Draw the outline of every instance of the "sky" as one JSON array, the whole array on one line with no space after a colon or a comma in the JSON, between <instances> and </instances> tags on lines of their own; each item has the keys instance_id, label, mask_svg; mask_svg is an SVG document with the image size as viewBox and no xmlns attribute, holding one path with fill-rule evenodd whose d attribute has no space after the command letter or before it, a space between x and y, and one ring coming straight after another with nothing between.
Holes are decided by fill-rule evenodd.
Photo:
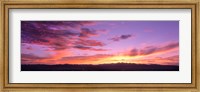
<instances>
[{"instance_id":1,"label":"sky","mask_svg":"<svg viewBox=\"0 0 200 92\"><path fill-rule=\"evenodd\" d=\"M169 65L179 65L179 21L21 21L21 64L45 64L49 65L60 64L99 64L122 63L150 64Z\"/></svg>"}]
</instances>

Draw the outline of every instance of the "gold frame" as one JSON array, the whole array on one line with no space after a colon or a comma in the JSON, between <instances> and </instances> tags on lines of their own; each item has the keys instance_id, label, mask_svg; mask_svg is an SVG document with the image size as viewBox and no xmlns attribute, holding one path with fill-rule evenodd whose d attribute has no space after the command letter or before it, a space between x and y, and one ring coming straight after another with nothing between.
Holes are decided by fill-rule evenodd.
<instances>
[{"instance_id":1,"label":"gold frame","mask_svg":"<svg viewBox=\"0 0 200 92\"><path fill-rule=\"evenodd\" d=\"M90 0L82 1L81 0L75 1L71 0L67 1L57 0L59 1L43 0L44 1L38 0L25 1L21 0L12 0L10 1L6 0L0 1L1 5L1 19L0 48L2 52L0 52L0 75L1 79L0 84L0 88L2 92L24 92L28 91L32 92L48 92L48 91L67 92L73 91L80 92L86 92L95 91L100 92L98 91L107 92L123 92L134 91L139 92L143 91L154 92L162 92L160 91L167 92L200 92L200 79L199 81L200 73L200 63L199 58L200 60L199 54L200 48L197 47L200 46L200 44L196 41L199 41L200 37L199 31L199 5L200 1L198 0L187 0L177 1L179 0L171 1L167 0L159 1L153 0L155 1L145 0L146 1L128 0L123 1L121 0L98 0L94 1ZM8 34L9 30L8 28L9 24L8 23L8 19L9 9L13 9L11 8L39 8L37 9L44 8L125 8L123 9L132 8L158 8L165 9L188 8L192 10L192 83L188 84L187 83L177 84L167 83L169 84L160 84L156 83L156 84L151 83L143 84L138 83L136 84L106 84L108 83L100 84L13 84L9 83L8 76L8 40Z\"/></svg>"}]
</instances>

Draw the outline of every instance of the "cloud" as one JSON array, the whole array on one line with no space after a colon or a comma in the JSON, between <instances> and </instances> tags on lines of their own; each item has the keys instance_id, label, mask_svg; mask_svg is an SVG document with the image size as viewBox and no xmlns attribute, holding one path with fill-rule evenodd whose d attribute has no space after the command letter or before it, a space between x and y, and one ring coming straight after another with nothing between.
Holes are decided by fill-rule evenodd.
<instances>
[{"instance_id":1,"label":"cloud","mask_svg":"<svg viewBox=\"0 0 200 92\"><path fill-rule=\"evenodd\" d=\"M74 43L74 44L78 45L89 46L104 46L106 44L97 40L87 40L79 39L79 40Z\"/></svg>"},{"instance_id":2,"label":"cloud","mask_svg":"<svg viewBox=\"0 0 200 92\"><path fill-rule=\"evenodd\" d=\"M148 59L146 58L134 59L134 57L129 57L129 59L125 59L128 57L124 56L119 56L111 54L95 54L97 55L81 56L71 56L63 57L57 60L52 60L50 61L54 64L97 64L114 63L120 62L129 63L146 64L152 64L169 65L178 65L179 61L179 56L177 55L166 57L156 57L148 58Z\"/></svg>"},{"instance_id":3,"label":"cloud","mask_svg":"<svg viewBox=\"0 0 200 92\"><path fill-rule=\"evenodd\" d=\"M54 30L47 28L51 26L57 27L60 23L60 25L67 24L69 24L68 23L52 21L47 22L43 21L35 21L37 22L31 21L22 21L21 28L22 39L22 43L29 43L33 44L46 45L50 46L56 50L60 50L65 49L67 48L67 44L64 43L70 43L67 38L78 35L79 34L71 31L73 30ZM76 24L75 23L66 26L73 26L79 25L81 24Z\"/></svg>"},{"instance_id":4,"label":"cloud","mask_svg":"<svg viewBox=\"0 0 200 92\"><path fill-rule=\"evenodd\" d=\"M27 64L40 63L38 62L37 61L37 60L46 59L51 57L41 57L31 54L23 54L22 52L21 57L22 64Z\"/></svg>"},{"instance_id":5,"label":"cloud","mask_svg":"<svg viewBox=\"0 0 200 92\"><path fill-rule=\"evenodd\" d=\"M171 56L164 58L166 59L174 61L179 61L179 55L173 55L175 56Z\"/></svg>"},{"instance_id":6,"label":"cloud","mask_svg":"<svg viewBox=\"0 0 200 92\"><path fill-rule=\"evenodd\" d=\"M73 48L81 50L100 51L106 51L105 49L101 49L95 47L97 46L103 46L106 44L102 42L97 40L91 40L90 37L95 36L97 36L105 32L105 30L98 30L86 28L88 26L95 25L96 23L97 22L83 21L22 21L21 24L21 35L22 41L21 39L22 45L22 63L33 64L50 64L56 62L63 57L65 57L71 55L72 53L70 49ZM81 36L83 37L78 37Z\"/></svg>"},{"instance_id":7,"label":"cloud","mask_svg":"<svg viewBox=\"0 0 200 92\"><path fill-rule=\"evenodd\" d=\"M144 55L148 55L158 53L170 51L170 50L175 49L179 47L179 43L177 42L172 42L163 46L148 46L143 48L139 50L134 48L135 49L130 49L132 50L128 51L128 55L133 56Z\"/></svg>"},{"instance_id":8,"label":"cloud","mask_svg":"<svg viewBox=\"0 0 200 92\"><path fill-rule=\"evenodd\" d=\"M81 50L85 50L96 51L108 51L105 49L98 49L90 47L79 45L77 45L73 47Z\"/></svg>"},{"instance_id":9,"label":"cloud","mask_svg":"<svg viewBox=\"0 0 200 92\"><path fill-rule=\"evenodd\" d=\"M86 28L81 28L79 36L81 38L88 38L94 36L99 36L99 35L107 32L107 30L98 30Z\"/></svg>"},{"instance_id":10,"label":"cloud","mask_svg":"<svg viewBox=\"0 0 200 92\"><path fill-rule=\"evenodd\" d=\"M54 64L54 62L58 62L56 61L62 58L67 56L71 56L72 55L71 51L67 50L63 50L61 51L47 51L50 53L54 52L52 53L54 54L48 55L43 55L43 56L32 53L23 53L21 54L21 58L22 64Z\"/></svg>"},{"instance_id":11,"label":"cloud","mask_svg":"<svg viewBox=\"0 0 200 92\"><path fill-rule=\"evenodd\" d=\"M114 41L118 41L126 39L133 37L134 36L129 34L127 35L123 35L114 37L109 39L110 40Z\"/></svg>"},{"instance_id":12,"label":"cloud","mask_svg":"<svg viewBox=\"0 0 200 92\"><path fill-rule=\"evenodd\" d=\"M90 37L99 35L105 31L106 30L97 30L86 28L84 27L86 26L95 25L96 23L97 22L83 21L23 21L22 20L21 25L22 43L25 43L43 45L48 46L48 47L53 49L54 50L63 50L71 48L73 48L73 46L79 44L77 45L92 46L103 46L106 45L102 42L95 40L89 40ZM77 28L79 29L81 30L77 30Z\"/></svg>"},{"instance_id":13,"label":"cloud","mask_svg":"<svg viewBox=\"0 0 200 92\"><path fill-rule=\"evenodd\" d=\"M58 64L94 64L105 63L101 61L106 58L112 57L112 55L106 54L95 54L97 55L85 56L78 56L64 57L63 58L59 60Z\"/></svg>"},{"instance_id":14,"label":"cloud","mask_svg":"<svg viewBox=\"0 0 200 92\"><path fill-rule=\"evenodd\" d=\"M53 57L43 58L28 54L23 54L22 60L22 64L96 64L101 63L102 59L109 57L111 57L111 55L105 54L99 54L88 56L64 56L60 55L62 56L61 58L59 54L58 57L54 57L53 55Z\"/></svg>"},{"instance_id":15,"label":"cloud","mask_svg":"<svg viewBox=\"0 0 200 92\"><path fill-rule=\"evenodd\" d=\"M43 45L32 44L26 43L22 43L21 46L21 53L24 54L31 54L37 56L44 57L48 57L56 53L52 52L52 49L47 46Z\"/></svg>"},{"instance_id":16,"label":"cloud","mask_svg":"<svg viewBox=\"0 0 200 92\"><path fill-rule=\"evenodd\" d=\"M172 55L174 56L164 57L156 57L145 59L144 58L132 60L130 62L134 63L143 64L153 64L168 65L178 65L179 63L179 55Z\"/></svg>"},{"instance_id":17,"label":"cloud","mask_svg":"<svg viewBox=\"0 0 200 92\"><path fill-rule=\"evenodd\" d=\"M31 54L21 54L23 59L45 59L50 57L41 57Z\"/></svg>"},{"instance_id":18,"label":"cloud","mask_svg":"<svg viewBox=\"0 0 200 92\"><path fill-rule=\"evenodd\" d=\"M93 36L97 36L98 35L97 31L86 28L81 28L81 33L80 31L79 37L86 38Z\"/></svg>"},{"instance_id":19,"label":"cloud","mask_svg":"<svg viewBox=\"0 0 200 92\"><path fill-rule=\"evenodd\" d=\"M151 46L147 46L149 47L146 47L141 50L140 51L140 55L146 55L151 54L157 52L159 48L157 47Z\"/></svg>"},{"instance_id":20,"label":"cloud","mask_svg":"<svg viewBox=\"0 0 200 92\"><path fill-rule=\"evenodd\" d=\"M84 26L88 26L97 24L95 23L97 22L89 21L22 21L22 23L30 23L34 26L38 28L40 28L45 29L43 28L48 29L50 28L48 27L53 28L53 27L57 28L65 26L65 28L69 28L70 27L74 28L79 27L77 28Z\"/></svg>"},{"instance_id":21,"label":"cloud","mask_svg":"<svg viewBox=\"0 0 200 92\"><path fill-rule=\"evenodd\" d=\"M139 54L139 50L135 48L131 50L129 54L131 56L135 56Z\"/></svg>"}]
</instances>

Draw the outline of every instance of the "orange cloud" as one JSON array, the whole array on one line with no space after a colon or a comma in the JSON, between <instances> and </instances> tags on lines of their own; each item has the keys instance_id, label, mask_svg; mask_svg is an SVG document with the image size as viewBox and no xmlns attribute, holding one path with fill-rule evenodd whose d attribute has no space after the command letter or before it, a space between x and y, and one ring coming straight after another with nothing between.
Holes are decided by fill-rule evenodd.
<instances>
[{"instance_id":1,"label":"orange cloud","mask_svg":"<svg viewBox=\"0 0 200 92\"><path fill-rule=\"evenodd\" d=\"M104 62L101 62L105 60L104 59L111 57L112 57L112 55L102 54L96 54L98 55L86 56L79 56L65 57L61 58L63 59L57 60L60 61L56 63L58 64L100 64Z\"/></svg>"},{"instance_id":2,"label":"orange cloud","mask_svg":"<svg viewBox=\"0 0 200 92\"><path fill-rule=\"evenodd\" d=\"M173 55L175 56L163 57L157 57L145 59L141 59L140 57L140 59L136 59L129 62L130 63L145 64L153 64L168 65L178 65L179 63L179 56L177 55Z\"/></svg>"}]
</instances>

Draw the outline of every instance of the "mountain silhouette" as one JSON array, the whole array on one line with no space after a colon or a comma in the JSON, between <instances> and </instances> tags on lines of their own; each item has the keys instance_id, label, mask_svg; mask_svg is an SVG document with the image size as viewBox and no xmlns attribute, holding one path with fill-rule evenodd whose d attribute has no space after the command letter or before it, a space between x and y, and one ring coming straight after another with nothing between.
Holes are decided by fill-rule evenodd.
<instances>
[{"instance_id":1,"label":"mountain silhouette","mask_svg":"<svg viewBox=\"0 0 200 92\"><path fill-rule=\"evenodd\" d=\"M179 71L179 66L175 65L166 65L150 64L142 64L126 63L112 63L110 64L100 64L96 65L88 64L65 64L49 65L36 64L30 65L21 65L21 71Z\"/></svg>"}]
</instances>

